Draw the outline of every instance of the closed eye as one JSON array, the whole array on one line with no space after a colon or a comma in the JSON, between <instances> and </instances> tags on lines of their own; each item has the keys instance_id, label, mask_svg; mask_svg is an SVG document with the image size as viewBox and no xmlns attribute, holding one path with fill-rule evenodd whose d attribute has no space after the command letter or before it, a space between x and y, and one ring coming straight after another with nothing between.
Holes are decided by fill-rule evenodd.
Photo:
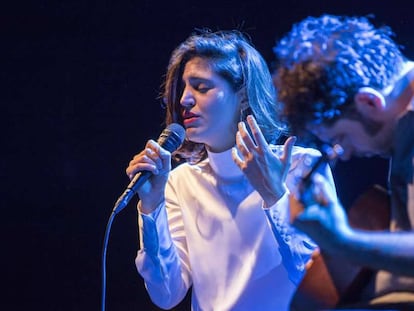
<instances>
[{"instance_id":1,"label":"closed eye","mask_svg":"<svg viewBox=\"0 0 414 311\"><path fill-rule=\"evenodd\" d=\"M190 81L190 83L194 90L195 90L201 93L205 93L207 92L214 87L213 83L209 80L208 80L201 78L191 78Z\"/></svg>"},{"instance_id":2,"label":"closed eye","mask_svg":"<svg viewBox=\"0 0 414 311\"><path fill-rule=\"evenodd\" d=\"M201 93L207 93L211 88L212 90L212 86L210 86L204 83L202 83L195 85L194 88Z\"/></svg>"}]
</instances>

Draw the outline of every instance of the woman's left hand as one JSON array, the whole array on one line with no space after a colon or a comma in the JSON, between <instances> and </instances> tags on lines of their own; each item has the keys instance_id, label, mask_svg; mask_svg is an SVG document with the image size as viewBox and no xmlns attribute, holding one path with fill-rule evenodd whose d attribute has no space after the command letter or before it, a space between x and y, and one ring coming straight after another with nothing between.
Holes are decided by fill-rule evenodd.
<instances>
[{"instance_id":1,"label":"woman's left hand","mask_svg":"<svg viewBox=\"0 0 414 311\"><path fill-rule=\"evenodd\" d=\"M270 206L274 204L283 196L286 191L285 180L291 164L291 159L292 149L296 140L296 137L289 137L285 142L282 156L278 157L270 148L264 137L253 116L249 115L247 118L247 122L251 130L252 135L250 135L244 122L240 122L238 126L238 131L236 135L236 141L237 149L233 148L232 153L233 159L249 180L251 184L262 197L266 206Z\"/></svg>"}]
</instances>

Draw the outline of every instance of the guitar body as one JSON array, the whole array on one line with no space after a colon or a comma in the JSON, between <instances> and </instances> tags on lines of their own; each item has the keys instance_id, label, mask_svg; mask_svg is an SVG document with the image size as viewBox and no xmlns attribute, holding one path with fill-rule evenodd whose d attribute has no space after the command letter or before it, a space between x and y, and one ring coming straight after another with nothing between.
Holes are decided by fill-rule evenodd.
<instances>
[{"instance_id":1,"label":"guitar body","mask_svg":"<svg viewBox=\"0 0 414 311\"><path fill-rule=\"evenodd\" d=\"M344 303L349 303L356 302L362 290L366 289L367 284L375 271L359 266L355 265L346 260L342 259L334 258L326 254L322 250L319 252L315 252L312 257L313 261L301 282L291 302L291 311L307 311L328 309L337 307ZM348 219L350 224L353 228L365 230L384 230L389 228L390 216L390 199L388 194L385 189L375 185L359 196L352 206L348 210Z\"/></svg>"}]
</instances>

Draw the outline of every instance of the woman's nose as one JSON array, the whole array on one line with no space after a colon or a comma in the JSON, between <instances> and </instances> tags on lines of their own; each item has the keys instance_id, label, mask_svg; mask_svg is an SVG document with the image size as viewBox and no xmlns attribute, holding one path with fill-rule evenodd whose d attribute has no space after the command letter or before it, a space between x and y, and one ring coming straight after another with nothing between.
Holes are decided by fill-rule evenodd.
<instances>
[{"instance_id":1,"label":"woman's nose","mask_svg":"<svg viewBox=\"0 0 414 311\"><path fill-rule=\"evenodd\" d=\"M195 105L195 100L193 95L192 92L186 89L184 89L183 93L180 100L180 104L185 107L191 107Z\"/></svg>"}]
</instances>

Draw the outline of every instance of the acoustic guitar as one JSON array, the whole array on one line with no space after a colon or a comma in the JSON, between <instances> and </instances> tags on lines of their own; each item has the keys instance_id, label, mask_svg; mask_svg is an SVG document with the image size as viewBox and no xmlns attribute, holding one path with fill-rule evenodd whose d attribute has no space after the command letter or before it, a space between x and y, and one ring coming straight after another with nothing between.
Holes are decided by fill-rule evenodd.
<instances>
[{"instance_id":1,"label":"acoustic guitar","mask_svg":"<svg viewBox=\"0 0 414 311\"><path fill-rule=\"evenodd\" d=\"M362 291L367 291L368 284L375 271L369 269L365 267L355 265L346 260L342 259L334 258L325 253L323 249L314 253L312 257L313 260L299 286L291 302L291 311L309 311L330 309L358 301L359 296ZM377 185L374 185L356 199L354 203L347 211L349 223L354 228L368 230L383 230L388 229L390 218L390 199L388 194L385 189Z\"/></svg>"}]
</instances>

